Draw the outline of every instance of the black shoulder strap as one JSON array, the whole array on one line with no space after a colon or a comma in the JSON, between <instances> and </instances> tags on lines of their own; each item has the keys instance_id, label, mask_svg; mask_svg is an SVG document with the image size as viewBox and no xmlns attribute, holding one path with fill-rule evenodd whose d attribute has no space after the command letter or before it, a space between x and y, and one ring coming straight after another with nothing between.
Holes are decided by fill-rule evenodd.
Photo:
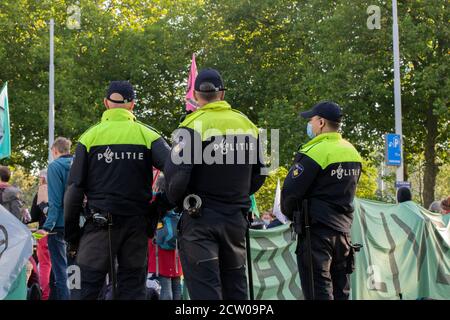
<instances>
[{"instance_id":1,"label":"black shoulder strap","mask_svg":"<svg viewBox=\"0 0 450 320\"><path fill-rule=\"evenodd\" d=\"M3 193L6 188L2 187L0 189L0 204L3 204Z\"/></svg>"}]
</instances>

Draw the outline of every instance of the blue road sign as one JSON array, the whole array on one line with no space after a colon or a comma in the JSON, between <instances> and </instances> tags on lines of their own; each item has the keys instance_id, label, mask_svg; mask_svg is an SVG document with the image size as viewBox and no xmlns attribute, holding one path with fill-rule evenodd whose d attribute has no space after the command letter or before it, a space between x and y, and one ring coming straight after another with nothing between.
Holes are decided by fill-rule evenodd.
<instances>
[{"instance_id":1,"label":"blue road sign","mask_svg":"<svg viewBox=\"0 0 450 320\"><path fill-rule=\"evenodd\" d=\"M407 181L396 181L395 185L396 189L399 189L401 187L406 187L410 189L411 189L411 183Z\"/></svg>"},{"instance_id":2,"label":"blue road sign","mask_svg":"<svg viewBox=\"0 0 450 320\"><path fill-rule=\"evenodd\" d=\"M401 164L401 142L400 135L396 134L386 134L385 137L386 162L387 165L396 166L400 166Z\"/></svg>"}]
</instances>

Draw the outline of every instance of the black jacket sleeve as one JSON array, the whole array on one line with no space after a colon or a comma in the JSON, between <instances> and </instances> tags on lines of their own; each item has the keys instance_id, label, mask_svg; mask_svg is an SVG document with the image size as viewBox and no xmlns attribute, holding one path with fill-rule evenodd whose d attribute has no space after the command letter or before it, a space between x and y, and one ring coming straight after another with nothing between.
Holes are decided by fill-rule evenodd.
<instances>
[{"instance_id":1,"label":"black jacket sleeve","mask_svg":"<svg viewBox=\"0 0 450 320\"><path fill-rule=\"evenodd\" d=\"M264 174L263 169L266 168L266 162L264 158L264 155L260 147L260 141L258 137L257 150L257 163L252 166L252 174L251 178L250 195L251 195L258 191L264 183L265 180L267 176L268 175Z\"/></svg>"},{"instance_id":2,"label":"black jacket sleeve","mask_svg":"<svg viewBox=\"0 0 450 320\"><path fill-rule=\"evenodd\" d=\"M86 147L80 143L77 146L73 162L68 179L68 186L64 198L65 235L65 240L72 245L77 245L81 236L81 232L79 224L80 218L80 214L83 210L82 203L83 205L84 191L86 185L88 165L88 153Z\"/></svg>"},{"instance_id":3,"label":"black jacket sleeve","mask_svg":"<svg viewBox=\"0 0 450 320\"><path fill-rule=\"evenodd\" d=\"M173 204L180 206L186 194L191 177L191 174L194 167L194 153L202 151L200 145L200 150L195 150L195 140L201 141L200 137L196 137L197 133L193 130L188 128L179 128L174 136L174 142L170 153L167 158L164 170L164 174L166 181L165 187L167 199Z\"/></svg>"},{"instance_id":4,"label":"black jacket sleeve","mask_svg":"<svg viewBox=\"0 0 450 320\"><path fill-rule=\"evenodd\" d=\"M31 223L35 222L39 222L41 218L42 212L38 205L37 204L37 194L36 194L33 199L31 209L30 208Z\"/></svg>"},{"instance_id":5,"label":"black jacket sleeve","mask_svg":"<svg viewBox=\"0 0 450 320\"><path fill-rule=\"evenodd\" d=\"M165 140L161 137L160 137L152 143L151 153L152 155L153 166L159 170L163 170L164 168L165 162L167 159L170 153L170 148Z\"/></svg>"},{"instance_id":6,"label":"black jacket sleeve","mask_svg":"<svg viewBox=\"0 0 450 320\"><path fill-rule=\"evenodd\" d=\"M318 175L321 169L320 165L312 159L306 155L298 153L295 158L294 164L288 173L284 182L281 194L281 209L284 215L285 215L292 220L294 211L297 211L297 204L301 207L301 203L308 191L308 190Z\"/></svg>"}]
</instances>

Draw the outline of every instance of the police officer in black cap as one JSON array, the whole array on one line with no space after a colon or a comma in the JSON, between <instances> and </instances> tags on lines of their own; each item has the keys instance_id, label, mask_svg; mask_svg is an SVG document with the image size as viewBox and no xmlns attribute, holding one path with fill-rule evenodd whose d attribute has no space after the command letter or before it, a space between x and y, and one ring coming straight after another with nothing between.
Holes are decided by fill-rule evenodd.
<instances>
[{"instance_id":1,"label":"police officer in black cap","mask_svg":"<svg viewBox=\"0 0 450 320\"><path fill-rule=\"evenodd\" d=\"M245 236L248 225L247 214L251 206L250 196L260 188L265 179L263 170L264 162L260 156L258 147L259 133L257 127L242 113L233 109L224 99L224 85L220 73L212 68L200 71L195 81L195 91L194 96L199 106L197 110L187 115L174 136L174 144L170 157L165 166L166 187L167 197L170 202L184 209L181 219L179 239L181 260L186 283L191 299L225 299L240 300L248 298L246 272L246 251Z\"/></svg>"},{"instance_id":2,"label":"police officer in black cap","mask_svg":"<svg viewBox=\"0 0 450 320\"><path fill-rule=\"evenodd\" d=\"M348 299L350 286L349 281L350 274L353 270L353 253L359 248L350 244L350 231L353 218L353 202L361 170L361 158L356 149L338 133L342 116L341 108L335 103L330 101L324 101L316 105L309 111L301 113L302 117L308 119L307 133L311 140L302 146L295 157L294 164L291 168L285 180L282 191L281 200L282 212L294 222L295 229L298 234L297 256L302 289L306 299L322 299L326 300L339 299Z\"/></svg>"},{"instance_id":3,"label":"police officer in black cap","mask_svg":"<svg viewBox=\"0 0 450 320\"><path fill-rule=\"evenodd\" d=\"M148 233L149 229L147 217L150 209L149 205L152 198L153 167L162 170L170 149L162 137L152 128L137 121L132 112L135 106L135 95L132 85L127 81L112 81L109 87L104 102L106 109L100 122L89 129L82 135L76 148L74 161L70 173L65 200L65 231L70 253L76 254L76 261L81 271L81 299L97 299L108 271L113 284L113 298L124 299L145 299L146 292L145 287L147 268ZM79 224L81 212L85 212L86 222L82 230ZM84 196L87 198L87 210L82 209ZM118 264L117 273L117 287L115 287L116 260Z\"/></svg>"}]
</instances>

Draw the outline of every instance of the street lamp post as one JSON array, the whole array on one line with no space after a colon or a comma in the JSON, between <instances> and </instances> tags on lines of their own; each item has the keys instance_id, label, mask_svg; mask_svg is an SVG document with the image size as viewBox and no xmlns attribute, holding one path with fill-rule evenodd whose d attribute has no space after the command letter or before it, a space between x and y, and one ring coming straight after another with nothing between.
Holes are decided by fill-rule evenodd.
<instances>
[{"instance_id":1,"label":"street lamp post","mask_svg":"<svg viewBox=\"0 0 450 320\"><path fill-rule=\"evenodd\" d=\"M400 135L400 165L396 171L396 181L404 181L403 150L402 121L401 100L400 68L399 47L398 17L397 16L397 0L392 0L393 27L393 46L394 68L394 91L395 113L395 130L396 134Z\"/></svg>"}]
</instances>

